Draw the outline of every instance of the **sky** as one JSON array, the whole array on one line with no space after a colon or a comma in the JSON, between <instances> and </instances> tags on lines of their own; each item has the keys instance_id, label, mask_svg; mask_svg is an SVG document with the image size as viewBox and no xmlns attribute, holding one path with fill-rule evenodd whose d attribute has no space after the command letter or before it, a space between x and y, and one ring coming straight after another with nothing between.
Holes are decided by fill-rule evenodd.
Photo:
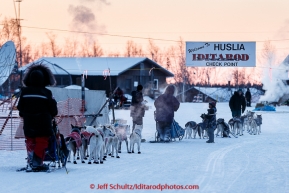
<instances>
[{"instance_id":1,"label":"sky","mask_svg":"<svg viewBox=\"0 0 289 193\"><path fill-rule=\"evenodd\" d=\"M158 39L162 40L153 40L162 50L176 43L181 38L185 41L257 41L256 53L258 57L262 49L264 41L269 40L279 40L270 42L277 48L279 60L283 60L289 53L289 16L288 14L289 0L60 0L51 0L47 1L41 0L23 0L20 4L20 15L23 34L33 46L43 42L48 41L46 33L51 32L57 35L57 42L61 43L66 38L76 38L84 35L80 33L72 33L67 31L84 31L94 33L110 34L108 35L91 35L98 40L105 52L114 52L118 51L124 53L127 40L132 40L146 49L148 44L147 38ZM13 0L0 0L0 19L7 17L15 18L15 12ZM51 29L66 30L61 32Z\"/></svg>"}]
</instances>

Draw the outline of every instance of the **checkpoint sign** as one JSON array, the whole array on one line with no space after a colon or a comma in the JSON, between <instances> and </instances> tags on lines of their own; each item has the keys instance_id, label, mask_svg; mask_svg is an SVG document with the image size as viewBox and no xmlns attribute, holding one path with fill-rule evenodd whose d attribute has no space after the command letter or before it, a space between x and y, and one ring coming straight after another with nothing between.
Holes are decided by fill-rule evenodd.
<instances>
[{"instance_id":1,"label":"checkpoint sign","mask_svg":"<svg viewBox=\"0 0 289 193\"><path fill-rule=\"evenodd\" d=\"M256 42L186 42L186 66L199 67L256 67Z\"/></svg>"}]
</instances>

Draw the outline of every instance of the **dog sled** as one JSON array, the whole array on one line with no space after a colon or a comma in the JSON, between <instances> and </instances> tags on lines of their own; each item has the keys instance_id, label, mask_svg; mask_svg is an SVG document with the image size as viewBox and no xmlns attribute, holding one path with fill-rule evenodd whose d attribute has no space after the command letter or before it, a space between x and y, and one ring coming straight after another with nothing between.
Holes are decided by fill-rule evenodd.
<instances>
[{"instance_id":1,"label":"dog sled","mask_svg":"<svg viewBox=\"0 0 289 193\"><path fill-rule=\"evenodd\" d=\"M48 147L46 148L45 153L44 161L43 161L49 169L47 170L34 170L29 167L28 166L29 163L27 163L27 166L19 169L16 171L37 172L45 172L49 173L57 169L65 168L66 172L68 173L66 166L67 159L69 152L66 146L64 137L59 131L56 124L55 120L53 120L53 134L49 139ZM32 152L27 152L28 154Z\"/></svg>"},{"instance_id":2,"label":"dog sled","mask_svg":"<svg viewBox=\"0 0 289 193\"><path fill-rule=\"evenodd\" d=\"M183 129L174 119L171 127L171 130L168 137L169 137L169 142L176 141L177 137L178 138L180 142L183 138L185 134L185 129ZM160 139L160 135L158 131L156 131L155 136L155 141L149 141L152 143L162 143L162 141Z\"/></svg>"},{"instance_id":3,"label":"dog sled","mask_svg":"<svg viewBox=\"0 0 289 193\"><path fill-rule=\"evenodd\" d=\"M173 124L171 132L171 139L177 140L175 139L178 138L180 142L182 140L185 134L185 129L183 129L174 119L172 126Z\"/></svg>"},{"instance_id":4,"label":"dog sled","mask_svg":"<svg viewBox=\"0 0 289 193\"><path fill-rule=\"evenodd\" d=\"M49 140L49 144L45 154L44 162L48 162L48 164L47 164L50 168L54 169L59 168L57 169L64 168L65 168L66 172L68 173L66 166L66 164L69 152L67 148L65 143L64 136L58 132L57 131L56 135L51 136ZM53 171L51 169L47 171L49 172Z\"/></svg>"}]
</instances>

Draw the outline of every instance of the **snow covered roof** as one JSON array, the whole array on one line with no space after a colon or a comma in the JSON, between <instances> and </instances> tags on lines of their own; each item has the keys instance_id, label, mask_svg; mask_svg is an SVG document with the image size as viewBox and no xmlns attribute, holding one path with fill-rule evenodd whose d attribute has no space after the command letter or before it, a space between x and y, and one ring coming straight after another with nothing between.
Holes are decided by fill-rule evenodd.
<instances>
[{"instance_id":1,"label":"snow covered roof","mask_svg":"<svg viewBox=\"0 0 289 193\"><path fill-rule=\"evenodd\" d=\"M70 85L63 88L68 89L77 89L81 90L83 88L81 86L77 85ZM89 90L89 89L85 87L85 90Z\"/></svg>"},{"instance_id":2,"label":"snow covered roof","mask_svg":"<svg viewBox=\"0 0 289 193\"><path fill-rule=\"evenodd\" d=\"M289 55L284 59L283 63L284 65L289 66Z\"/></svg>"},{"instance_id":3,"label":"snow covered roof","mask_svg":"<svg viewBox=\"0 0 289 193\"><path fill-rule=\"evenodd\" d=\"M104 70L110 69L110 75L115 76L119 75L124 72L142 62L147 61L155 65L160 70L166 74L169 77L174 75L170 72L153 61L145 57L43 57L19 69L24 70L33 63L40 62L54 64L59 67L65 70L65 71L60 71L55 74L62 75L60 74L67 75L66 70L70 75L80 75L87 71L87 75L103 75ZM55 69L50 68L54 74Z\"/></svg>"},{"instance_id":4,"label":"snow covered roof","mask_svg":"<svg viewBox=\"0 0 289 193\"><path fill-rule=\"evenodd\" d=\"M228 90L228 88L218 87L199 87L195 86L197 87L193 87L197 90L217 101L221 102L225 102L229 101L234 91L237 91L237 89L231 88L231 90ZM259 96L264 94L263 91L259 90L255 88L250 88L250 90L252 97L252 102L257 102L259 99L261 97ZM247 89L243 89L243 90L244 95ZM232 89L232 94L231 92Z\"/></svg>"}]
</instances>

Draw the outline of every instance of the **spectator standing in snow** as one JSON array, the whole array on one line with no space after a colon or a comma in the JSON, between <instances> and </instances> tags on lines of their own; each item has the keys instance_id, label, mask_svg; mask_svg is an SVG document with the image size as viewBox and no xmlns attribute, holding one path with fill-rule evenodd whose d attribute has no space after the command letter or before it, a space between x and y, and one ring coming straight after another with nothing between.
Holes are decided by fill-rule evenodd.
<instances>
[{"instance_id":1,"label":"spectator standing in snow","mask_svg":"<svg viewBox=\"0 0 289 193\"><path fill-rule=\"evenodd\" d=\"M132 94L131 109L130 115L132 118L133 125L132 128L132 132L135 128L135 125L143 125L143 118L145 114L145 105L146 101L143 99L143 95L142 93L143 87L142 85L138 85L136 91L132 91L131 96Z\"/></svg>"},{"instance_id":2,"label":"spectator standing in snow","mask_svg":"<svg viewBox=\"0 0 289 193\"><path fill-rule=\"evenodd\" d=\"M216 104L215 102L211 102L210 101L209 106L208 112L206 116L207 122L208 133L209 139L209 140L205 142L207 143L214 143L214 131L216 127L216 114L217 110L216 108Z\"/></svg>"},{"instance_id":3,"label":"spectator standing in snow","mask_svg":"<svg viewBox=\"0 0 289 193\"><path fill-rule=\"evenodd\" d=\"M175 86L171 85L169 85L166 89L164 94L160 95L155 101L154 104L156 108L155 117L157 126L157 130L159 134L160 140L163 141L168 142L170 138L170 132L172 128L172 124L174 119L174 112L177 111L180 105L179 101L178 101L174 95L174 94L176 90Z\"/></svg>"},{"instance_id":4,"label":"spectator standing in snow","mask_svg":"<svg viewBox=\"0 0 289 193\"><path fill-rule=\"evenodd\" d=\"M232 113L232 117L240 117L242 112L243 114L246 108L246 101L244 96L243 95L242 89L239 89L237 93L236 90L231 98L230 97L229 106L230 108Z\"/></svg>"},{"instance_id":5,"label":"spectator standing in snow","mask_svg":"<svg viewBox=\"0 0 289 193\"><path fill-rule=\"evenodd\" d=\"M122 107L123 104L127 99L124 95L123 91L118 87L114 95L114 101L116 105L117 103L118 107Z\"/></svg>"},{"instance_id":6,"label":"spectator standing in snow","mask_svg":"<svg viewBox=\"0 0 289 193\"><path fill-rule=\"evenodd\" d=\"M247 107L251 107L251 93L248 87L247 90L245 94L245 96L247 103Z\"/></svg>"},{"instance_id":7,"label":"spectator standing in snow","mask_svg":"<svg viewBox=\"0 0 289 193\"><path fill-rule=\"evenodd\" d=\"M24 125L23 127L26 140L26 145L28 157L28 169L32 169L34 171L38 171L47 170L50 168L46 165L43 162L45 155L45 150L48 146L50 136L54 135L53 134L52 125L52 119L58 114L57 108L57 104L55 100L52 95L52 92L45 87L49 85L55 85L56 83L55 79L51 71L46 66L39 64L34 64L27 68L23 80L23 84L24 86L21 91L19 102L17 106L19 113L20 117L22 117L24 121Z\"/></svg>"}]
</instances>

